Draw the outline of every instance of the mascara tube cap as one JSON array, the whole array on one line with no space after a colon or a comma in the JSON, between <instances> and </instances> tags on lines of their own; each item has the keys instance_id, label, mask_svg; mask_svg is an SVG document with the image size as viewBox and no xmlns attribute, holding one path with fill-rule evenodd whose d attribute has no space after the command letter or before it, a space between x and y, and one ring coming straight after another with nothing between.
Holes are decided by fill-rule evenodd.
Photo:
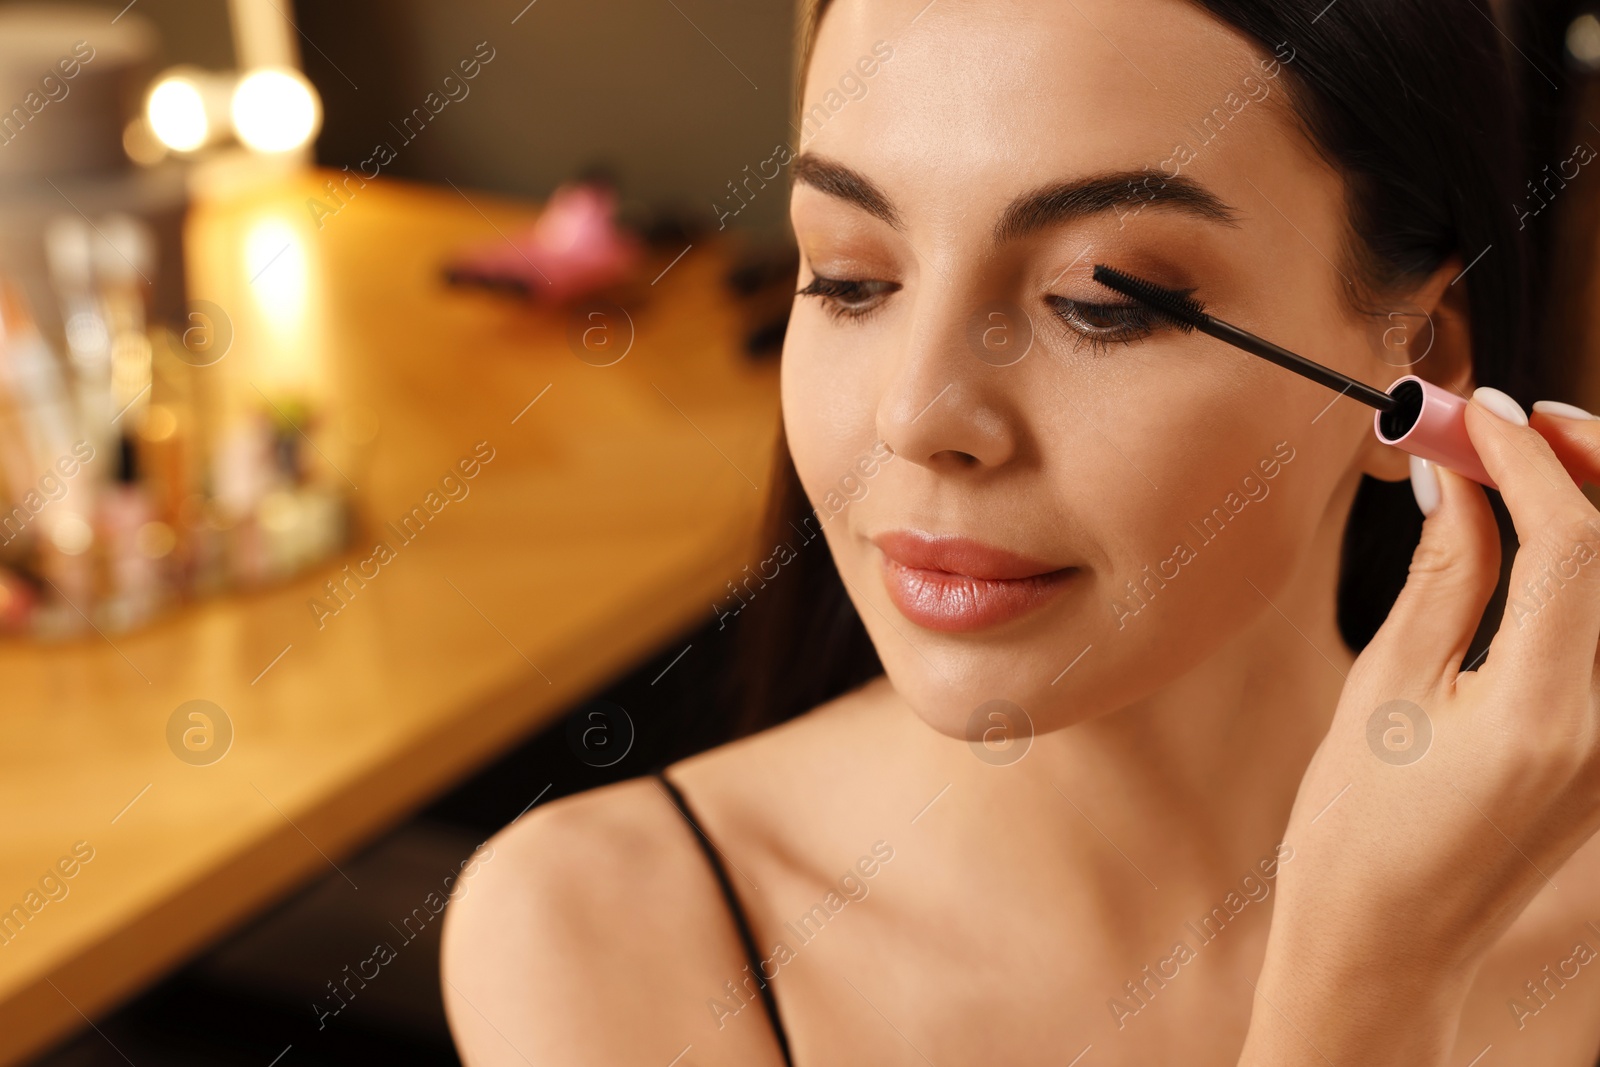
<instances>
[{"instance_id":1,"label":"mascara tube cap","mask_svg":"<svg viewBox=\"0 0 1600 1067\"><path fill-rule=\"evenodd\" d=\"M1468 436L1465 424L1466 399L1413 375L1400 378L1386 392L1398 402L1392 411L1375 413L1374 428L1379 439L1408 453L1437 463L1490 488L1498 488L1483 466Z\"/></svg>"}]
</instances>

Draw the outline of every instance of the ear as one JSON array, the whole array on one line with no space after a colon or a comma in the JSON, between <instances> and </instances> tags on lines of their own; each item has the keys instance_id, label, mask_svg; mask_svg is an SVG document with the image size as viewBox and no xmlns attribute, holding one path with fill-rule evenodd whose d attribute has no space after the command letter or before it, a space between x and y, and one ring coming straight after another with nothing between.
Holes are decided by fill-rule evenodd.
<instances>
[{"instance_id":1,"label":"ear","mask_svg":"<svg viewBox=\"0 0 1600 1067\"><path fill-rule=\"evenodd\" d=\"M1460 259L1453 255L1419 286L1384 299L1383 310L1372 313L1373 384L1384 389L1403 376L1415 375L1465 397L1474 389L1470 321L1465 284L1459 281L1463 273ZM1368 435L1361 463L1362 472L1384 481L1399 481L1409 477L1409 455Z\"/></svg>"}]
</instances>

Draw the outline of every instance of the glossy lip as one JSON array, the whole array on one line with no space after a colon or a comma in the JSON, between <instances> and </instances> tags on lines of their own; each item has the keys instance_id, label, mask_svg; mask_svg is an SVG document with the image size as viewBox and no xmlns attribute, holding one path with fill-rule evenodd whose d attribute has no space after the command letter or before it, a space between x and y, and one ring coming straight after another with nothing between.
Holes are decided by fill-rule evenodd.
<instances>
[{"instance_id":1,"label":"glossy lip","mask_svg":"<svg viewBox=\"0 0 1600 1067\"><path fill-rule=\"evenodd\" d=\"M968 632L1002 624L1027 614L1059 591L1078 568L1062 567L961 537L939 537L915 531L892 531L870 538L880 551L885 589L899 611L912 622L931 630L951 633Z\"/></svg>"}]
</instances>

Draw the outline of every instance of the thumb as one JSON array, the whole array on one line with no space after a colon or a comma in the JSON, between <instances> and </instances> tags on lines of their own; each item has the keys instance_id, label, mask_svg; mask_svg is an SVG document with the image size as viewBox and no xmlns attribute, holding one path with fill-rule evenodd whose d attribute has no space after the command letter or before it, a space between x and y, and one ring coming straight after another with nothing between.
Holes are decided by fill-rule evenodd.
<instances>
[{"instance_id":1,"label":"thumb","mask_svg":"<svg viewBox=\"0 0 1600 1067\"><path fill-rule=\"evenodd\" d=\"M1499 578L1501 548L1499 531L1484 491L1477 484L1437 464L1411 456L1411 482L1425 517L1421 537L1411 561L1406 582L1395 604L1365 652L1412 676L1419 674L1427 681L1455 677Z\"/></svg>"}]
</instances>

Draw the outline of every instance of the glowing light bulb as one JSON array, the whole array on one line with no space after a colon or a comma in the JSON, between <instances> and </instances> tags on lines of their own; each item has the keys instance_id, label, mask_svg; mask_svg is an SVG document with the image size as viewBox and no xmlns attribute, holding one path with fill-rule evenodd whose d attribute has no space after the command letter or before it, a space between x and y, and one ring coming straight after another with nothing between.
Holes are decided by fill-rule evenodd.
<instances>
[{"instance_id":1,"label":"glowing light bulb","mask_svg":"<svg viewBox=\"0 0 1600 1067\"><path fill-rule=\"evenodd\" d=\"M186 78L173 76L165 78L154 87L147 100L146 113L151 128L158 140L171 149L178 151L192 151L204 145L210 132L204 99L198 85Z\"/></svg>"},{"instance_id":2,"label":"glowing light bulb","mask_svg":"<svg viewBox=\"0 0 1600 1067\"><path fill-rule=\"evenodd\" d=\"M313 87L296 71L280 69L259 69L242 78L233 94L231 108L232 121L239 140L252 149L262 152L281 152L293 150L306 144L316 132L320 122L320 105Z\"/></svg>"},{"instance_id":3,"label":"glowing light bulb","mask_svg":"<svg viewBox=\"0 0 1600 1067\"><path fill-rule=\"evenodd\" d=\"M1591 70L1600 69L1600 19L1593 13L1585 13L1580 15L1570 23L1566 36L1567 49L1573 58L1586 69Z\"/></svg>"}]
</instances>

